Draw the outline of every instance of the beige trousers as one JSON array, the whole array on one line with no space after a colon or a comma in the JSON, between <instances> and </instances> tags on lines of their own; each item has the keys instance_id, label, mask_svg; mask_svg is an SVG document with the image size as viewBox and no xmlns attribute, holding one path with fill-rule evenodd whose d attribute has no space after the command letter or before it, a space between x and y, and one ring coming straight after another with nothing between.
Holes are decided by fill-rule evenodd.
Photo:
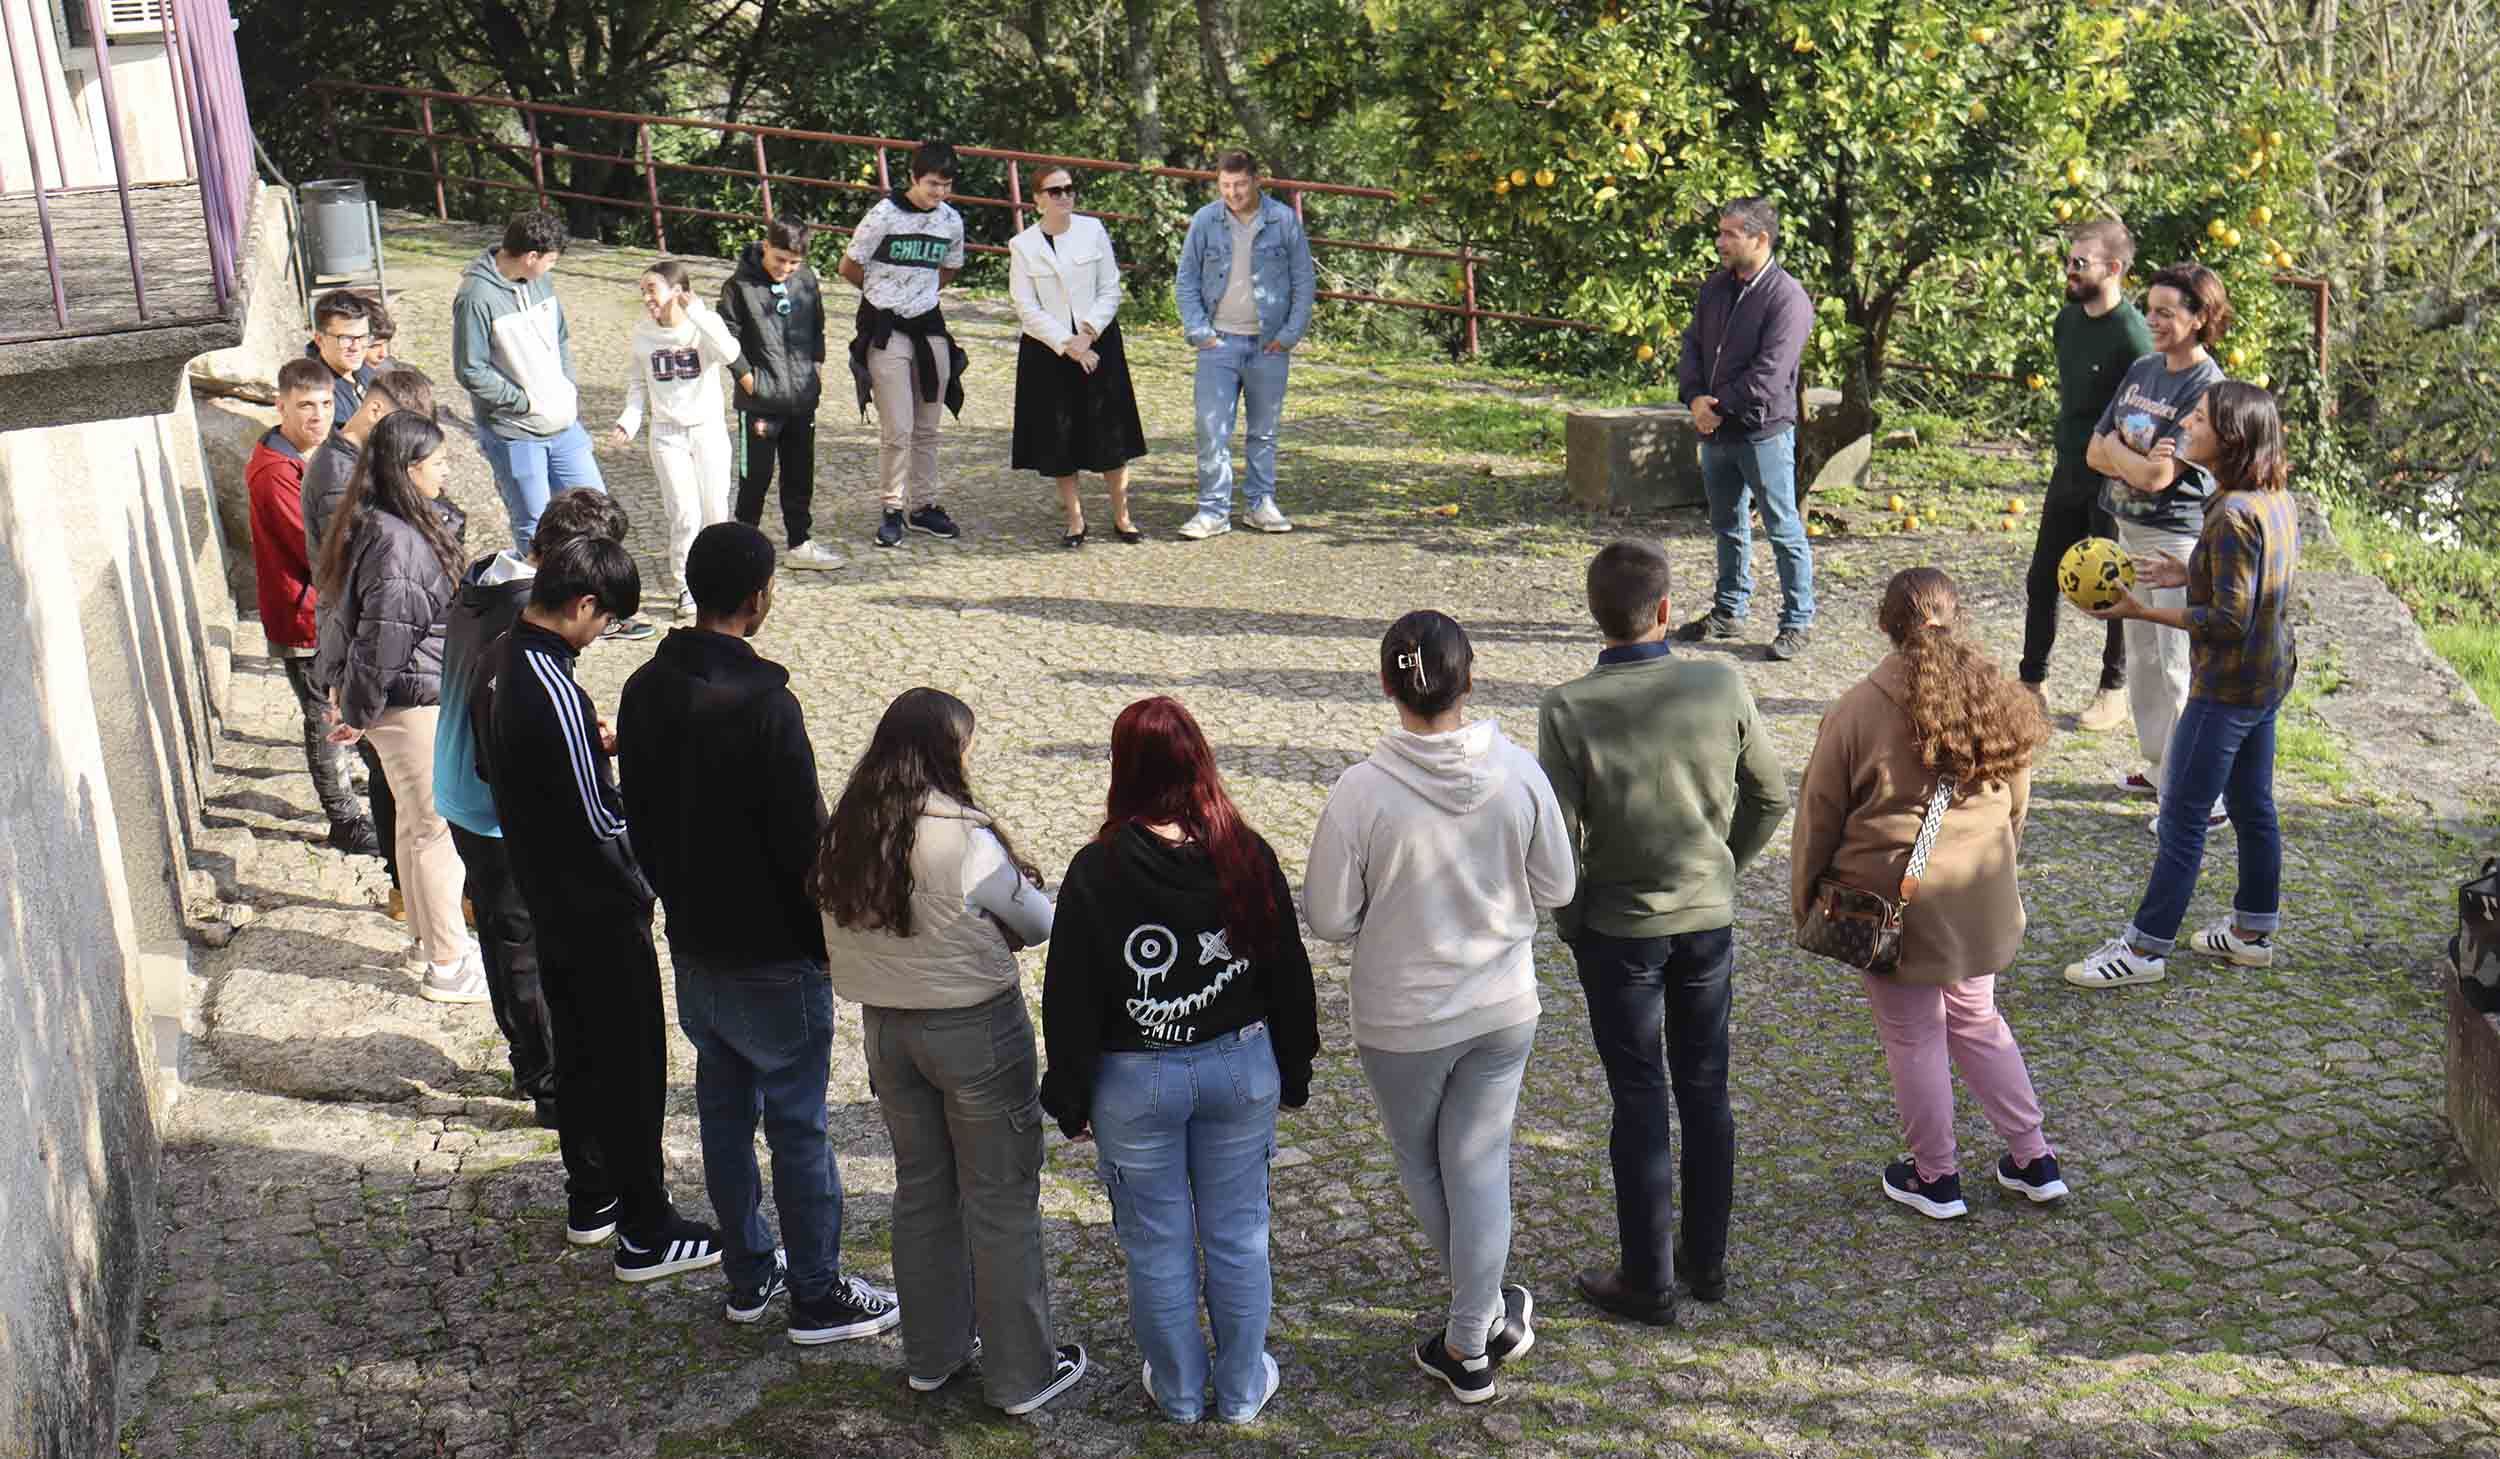
<instances>
[{"instance_id":1,"label":"beige trousers","mask_svg":"<svg viewBox=\"0 0 2500 1459\"><path fill-rule=\"evenodd\" d=\"M435 807L432 786L437 706L385 709L366 730L397 803L396 847L409 926L430 963L454 963L465 955L467 941L461 904L465 873L444 818Z\"/></svg>"},{"instance_id":2,"label":"beige trousers","mask_svg":"<svg viewBox=\"0 0 2500 1459\"><path fill-rule=\"evenodd\" d=\"M951 362L945 340L932 340L937 380L937 400L921 401L916 381L914 341L897 331L883 349L870 352L868 364L873 399L879 419L881 501L886 510L915 510L935 503L937 496L937 447Z\"/></svg>"}]
</instances>

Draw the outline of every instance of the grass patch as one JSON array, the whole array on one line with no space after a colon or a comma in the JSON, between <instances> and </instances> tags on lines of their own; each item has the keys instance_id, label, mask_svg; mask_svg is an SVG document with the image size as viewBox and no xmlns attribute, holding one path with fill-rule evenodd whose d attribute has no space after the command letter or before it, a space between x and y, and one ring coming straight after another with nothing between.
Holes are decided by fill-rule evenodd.
<instances>
[{"instance_id":1,"label":"grass patch","mask_svg":"<svg viewBox=\"0 0 2500 1459\"><path fill-rule=\"evenodd\" d=\"M2487 708L2500 716L2500 623L2453 623L2428 627L2425 631L2428 644L2462 675Z\"/></svg>"},{"instance_id":2,"label":"grass patch","mask_svg":"<svg viewBox=\"0 0 2500 1459\"><path fill-rule=\"evenodd\" d=\"M2321 701L2342 689L2346 680L2334 655L2322 655L2314 666L2304 664L2277 723L2276 759L2278 767L2340 798L2352 788L2353 776L2337 737L2317 709Z\"/></svg>"},{"instance_id":3,"label":"grass patch","mask_svg":"<svg viewBox=\"0 0 2500 1459\"><path fill-rule=\"evenodd\" d=\"M2413 612L2431 647L2456 669L2487 707L2500 714L2500 547L2438 547L2349 505L2333 509L2332 525L2358 570L2375 572Z\"/></svg>"},{"instance_id":4,"label":"grass patch","mask_svg":"<svg viewBox=\"0 0 2500 1459\"><path fill-rule=\"evenodd\" d=\"M1557 407L1533 405L1498 399L1464 400L1411 415L1406 424L1413 435L1448 450L1531 458L1558 463L1564 459L1564 412Z\"/></svg>"}]
</instances>

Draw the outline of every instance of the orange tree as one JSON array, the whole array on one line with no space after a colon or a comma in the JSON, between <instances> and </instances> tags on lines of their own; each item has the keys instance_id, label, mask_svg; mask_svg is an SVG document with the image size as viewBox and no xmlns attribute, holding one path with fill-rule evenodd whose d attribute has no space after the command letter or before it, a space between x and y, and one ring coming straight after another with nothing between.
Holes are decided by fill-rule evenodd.
<instances>
[{"instance_id":1,"label":"orange tree","mask_svg":"<svg viewBox=\"0 0 2500 1459\"><path fill-rule=\"evenodd\" d=\"M1596 0L1371 0L1366 12L1406 111L1405 186L1435 195L1454 235L1499 260L1483 275L1489 305L1600 321L1612 338L1501 331L1504 352L1554 366L1671 372L1695 284L1711 267L1715 204L1742 193L1769 196L1784 215L1780 258L1818 301L1808 372L1870 419L1891 359L2047 377L2065 224L2094 215L2122 215L2141 240L2139 268L2195 256L2224 274L2246 321L2231 339L2235 374L2281 375L2280 353L2302 348L2299 309L2267 276L2298 261L2310 225L2289 179L2324 119L2272 82L2230 33L2195 12L2085 0L1945 6L1932 0Z\"/></svg>"}]
</instances>

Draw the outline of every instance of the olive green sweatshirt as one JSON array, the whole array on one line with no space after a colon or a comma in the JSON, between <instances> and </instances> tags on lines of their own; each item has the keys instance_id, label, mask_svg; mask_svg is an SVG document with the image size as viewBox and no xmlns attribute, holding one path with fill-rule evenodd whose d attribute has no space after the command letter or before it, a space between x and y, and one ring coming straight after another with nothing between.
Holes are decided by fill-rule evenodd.
<instances>
[{"instance_id":1,"label":"olive green sweatshirt","mask_svg":"<svg viewBox=\"0 0 2500 1459\"><path fill-rule=\"evenodd\" d=\"M1741 672L1726 661L1676 658L1661 644L1609 649L1589 675L1545 691L1539 707L1538 759L1550 780L1579 861L1578 894L1556 916L1567 939L1586 928L1618 938L1652 938L1731 925L1736 875L1762 850L1788 809L1786 777Z\"/></svg>"}]
</instances>

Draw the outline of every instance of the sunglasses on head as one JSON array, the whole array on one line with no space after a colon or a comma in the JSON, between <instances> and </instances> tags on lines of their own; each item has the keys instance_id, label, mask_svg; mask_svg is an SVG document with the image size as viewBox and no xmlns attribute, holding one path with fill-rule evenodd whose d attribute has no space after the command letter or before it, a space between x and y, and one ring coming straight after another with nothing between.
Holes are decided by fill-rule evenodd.
<instances>
[{"instance_id":1,"label":"sunglasses on head","mask_svg":"<svg viewBox=\"0 0 2500 1459\"><path fill-rule=\"evenodd\" d=\"M1039 190L1046 196L1061 197L1072 197L1076 195L1077 189L1074 183L1046 186Z\"/></svg>"}]
</instances>

